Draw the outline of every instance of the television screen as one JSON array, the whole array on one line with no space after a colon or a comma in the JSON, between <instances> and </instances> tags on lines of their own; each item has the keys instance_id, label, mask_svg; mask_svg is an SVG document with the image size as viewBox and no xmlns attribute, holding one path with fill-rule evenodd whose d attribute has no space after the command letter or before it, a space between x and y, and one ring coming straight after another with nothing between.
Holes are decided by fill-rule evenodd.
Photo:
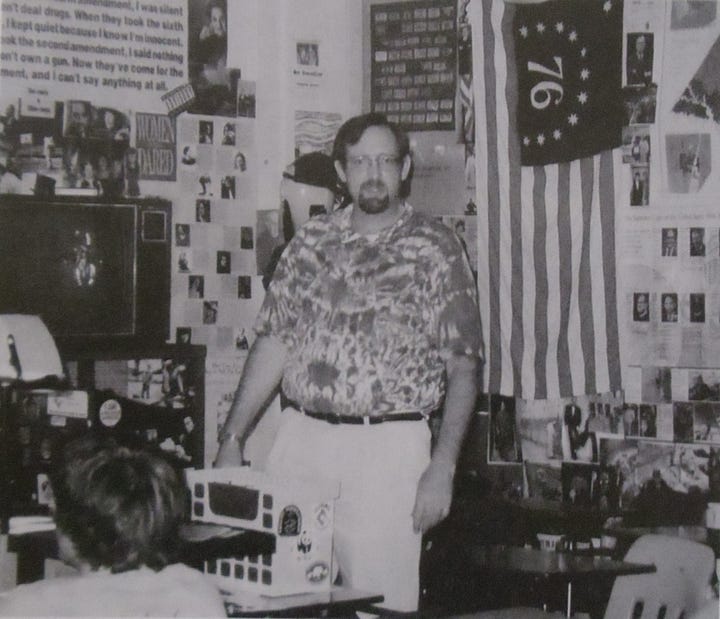
<instances>
[{"instance_id":1,"label":"television screen","mask_svg":"<svg viewBox=\"0 0 720 619\"><path fill-rule=\"evenodd\" d=\"M136 332L136 234L138 211L133 204L111 204L53 203L7 200L0 206L0 313L30 313L40 315L55 337L129 336Z\"/></svg>"}]
</instances>

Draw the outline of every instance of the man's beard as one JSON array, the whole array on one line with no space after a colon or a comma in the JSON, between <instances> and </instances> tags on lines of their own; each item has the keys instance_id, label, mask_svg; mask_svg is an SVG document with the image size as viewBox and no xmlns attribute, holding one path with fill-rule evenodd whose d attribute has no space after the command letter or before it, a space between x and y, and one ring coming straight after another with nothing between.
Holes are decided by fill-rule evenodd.
<instances>
[{"instance_id":1,"label":"man's beard","mask_svg":"<svg viewBox=\"0 0 720 619\"><path fill-rule=\"evenodd\" d=\"M384 182L380 180L367 180L360 187L358 197L358 207L364 212L368 214L379 214L389 209L390 201L388 189Z\"/></svg>"}]
</instances>

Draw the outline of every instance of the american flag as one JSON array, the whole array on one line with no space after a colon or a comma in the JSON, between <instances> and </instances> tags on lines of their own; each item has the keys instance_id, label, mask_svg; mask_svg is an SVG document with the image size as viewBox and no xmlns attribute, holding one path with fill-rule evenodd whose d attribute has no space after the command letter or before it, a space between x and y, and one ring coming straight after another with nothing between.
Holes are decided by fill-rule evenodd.
<instances>
[{"instance_id":1,"label":"american flag","mask_svg":"<svg viewBox=\"0 0 720 619\"><path fill-rule=\"evenodd\" d=\"M622 159L619 150L621 121L615 107L593 111L584 106L605 90L621 101L622 2L618 0L587 0L582 3L560 0L524 5L494 0L479 0L471 5L474 44L478 231L480 253L478 282L486 350L486 391L526 399L548 399L618 390L621 382L616 294L615 245L615 179ZM544 122L533 117L533 112L546 109L549 114ZM529 57L536 51L545 55L532 64ZM591 80L601 74L602 84ZM597 32L601 20L605 30Z\"/></svg>"}]
</instances>

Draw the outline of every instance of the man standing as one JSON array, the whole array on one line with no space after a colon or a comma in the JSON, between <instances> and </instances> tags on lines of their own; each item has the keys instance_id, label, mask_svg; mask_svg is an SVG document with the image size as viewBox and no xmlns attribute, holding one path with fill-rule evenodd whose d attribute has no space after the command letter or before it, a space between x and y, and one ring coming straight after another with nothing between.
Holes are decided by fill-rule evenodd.
<instances>
[{"instance_id":1,"label":"man standing","mask_svg":"<svg viewBox=\"0 0 720 619\"><path fill-rule=\"evenodd\" d=\"M341 481L341 495L336 504L334 545L344 585L384 594L384 607L400 611L415 611L418 602L421 535L449 514L455 465L476 397L482 342L475 287L462 247L451 229L418 213L407 202L411 161L407 135L382 115L370 114L350 119L339 129L332 152L336 170L354 202L344 209L310 219L294 236L279 262L256 323L257 338L252 346L223 431L216 465L240 465L244 443L262 409L280 383L290 406L285 410L266 468L273 475L330 477ZM431 458L428 417L442 406L442 421Z\"/></svg>"}]
</instances>

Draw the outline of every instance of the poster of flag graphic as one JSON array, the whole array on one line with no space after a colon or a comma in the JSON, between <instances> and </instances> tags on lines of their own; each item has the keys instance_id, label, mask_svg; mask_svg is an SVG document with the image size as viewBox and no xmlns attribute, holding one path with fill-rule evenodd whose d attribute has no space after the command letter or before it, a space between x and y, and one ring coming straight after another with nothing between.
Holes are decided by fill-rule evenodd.
<instances>
[{"instance_id":1,"label":"poster of flag graphic","mask_svg":"<svg viewBox=\"0 0 720 619\"><path fill-rule=\"evenodd\" d=\"M550 399L618 390L621 382L616 297L614 183L622 159L613 136L607 137L596 126L583 129L577 121L606 122L610 132L618 125L611 106L606 113L583 119L583 100L604 89L621 89L622 7L621 0L552 0L522 4L492 0L479 0L471 5L475 97L479 263L478 284L486 348L485 391L529 399ZM521 50L524 26L534 31L551 29L555 40L563 33L567 42L555 46L535 43ZM613 74L602 64L603 85L583 84L597 70L579 60L583 47L590 60L613 62ZM547 107L550 113L545 125L527 112L527 108ZM533 50L544 50L545 56L536 60L529 57ZM543 142L552 141L552 149L542 149ZM535 143L530 153L526 138Z\"/></svg>"}]
</instances>

